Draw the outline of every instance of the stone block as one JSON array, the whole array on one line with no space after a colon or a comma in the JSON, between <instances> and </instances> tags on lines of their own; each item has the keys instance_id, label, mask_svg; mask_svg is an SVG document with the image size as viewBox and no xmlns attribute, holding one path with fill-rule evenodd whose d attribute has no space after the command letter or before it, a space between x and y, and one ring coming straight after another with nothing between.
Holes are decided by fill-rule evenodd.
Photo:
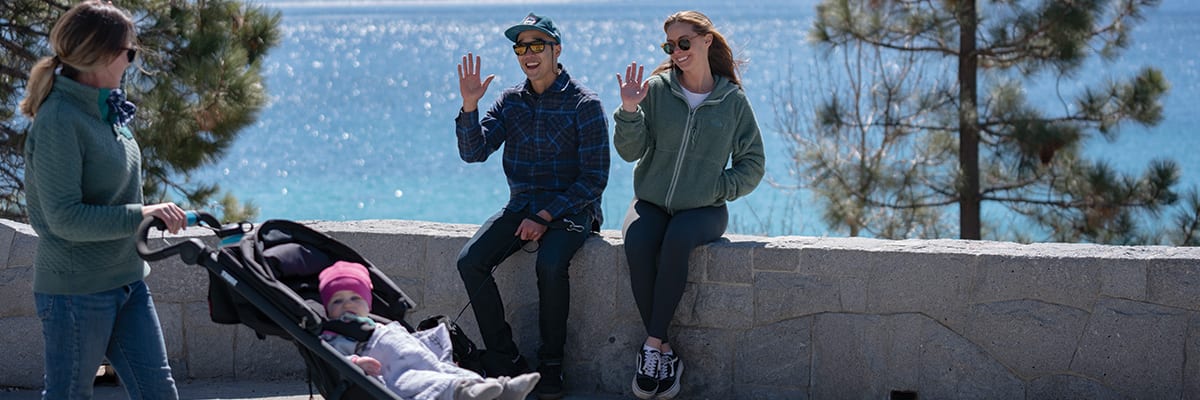
<instances>
[{"instance_id":1,"label":"stone block","mask_svg":"<svg viewBox=\"0 0 1200 400\"><path fill-rule=\"evenodd\" d=\"M572 317L569 332L564 371L568 385L575 392L620 394L628 395L633 372L635 352L640 349L645 339L645 334L641 324L613 324L602 330L589 332L574 329L576 318Z\"/></svg>"},{"instance_id":2,"label":"stone block","mask_svg":"<svg viewBox=\"0 0 1200 400\"><path fill-rule=\"evenodd\" d=\"M768 243L764 247L756 248L752 253L752 261L753 269L757 271L770 271L791 272L796 271L800 263L800 251L795 248L778 247L773 245L775 243Z\"/></svg>"},{"instance_id":3,"label":"stone block","mask_svg":"<svg viewBox=\"0 0 1200 400\"><path fill-rule=\"evenodd\" d=\"M674 350L680 355L685 366L685 372L680 393L677 398L686 399L730 399L736 397L732 391L733 379L732 368L734 359L745 342L739 339L736 331L717 329L682 327L671 342ZM634 358L630 357L626 364L631 366ZM632 379L631 375L626 379Z\"/></svg>"},{"instance_id":4,"label":"stone block","mask_svg":"<svg viewBox=\"0 0 1200 400\"><path fill-rule=\"evenodd\" d=\"M172 362L172 367L175 371L175 364L186 365L185 359L184 330L184 312L185 308L183 304L162 301L156 296L154 296L155 307L164 338L165 345L167 350L168 359ZM207 305L198 303L194 306L205 306Z\"/></svg>"},{"instance_id":5,"label":"stone block","mask_svg":"<svg viewBox=\"0 0 1200 400\"><path fill-rule=\"evenodd\" d=\"M979 257L977 276L972 303L981 303L1023 299L1034 299L1081 309L1088 309L1098 300L1102 284L1100 267L1076 262L1076 259L1064 258L997 256L987 255Z\"/></svg>"},{"instance_id":6,"label":"stone block","mask_svg":"<svg viewBox=\"0 0 1200 400\"><path fill-rule=\"evenodd\" d=\"M733 391L738 394L733 398L751 400L774 400L778 399L799 400L807 400L811 398L807 390L788 387L760 386L741 384L734 384Z\"/></svg>"},{"instance_id":7,"label":"stone block","mask_svg":"<svg viewBox=\"0 0 1200 400\"><path fill-rule=\"evenodd\" d=\"M394 276L388 275L389 279L393 282L400 291L408 296L415 304L414 309L410 311L414 316L407 319L427 317L430 311L425 303L425 284L423 278L415 278L403 276ZM420 321L411 321L415 323Z\"/></svg>"},{"instance_id":8,"label":"stone block","mask_svg":"<svg viewBox=\"0 0 1200 400\"><path fill-rule=\"evenodd\" d=\"M812 355L810 393L813 398L884 398L891 389L916 387L919 382L920 358L919 349L922 317L910 314L884 316L831 313L812 317L812 337L809 351Z\"/></svg>"},{"instance_id":9,"label":"stone block","mask_svg":"<svg viewBox=\"0 0 1200 400\"><path fill-rule=\"evenodd\" d=\"M763 325L785 320L808 316L824 312L840 312L848 310L843 300L858 301L850 297L843 297L849 294L861 294L862 292L854 289L855 281L835 276L774 272L757 272L753 278L755 325Z\"/></svg>"},{"instance_id":10,"label":"stone block","mask_svg":"<svg viewBox=\"0 0 1200 400\"><path fill-rule=\"evenodd\" d=\"M869 278L875 266L871 263L871 253L856 249L840 249L816 247L806 247L799 249L800 262L796 271L801 274L835 277Z\"/></svg>"},{"instance_id":11,"label":"stone block","mask_svg":"<svg viewBox=\"0 0 1200 400\"><path fill-rule=\"evenodd\" d=\"M976 346L932 319L916 314L899 314L886 316L842 314L823 314L815 318L813 346L813 380L810 392L813 398L880 398L888 396L894 390L916 390L921 398L1020 398L1024 392L1024 384Z\"/></svg>"},{"instance_id":12,"label":"stone block","mask_svg":"<svg viewBox=\"0 0 1200 400\"><path fill-rule=\"evenodd\" d=\"M0 223L0 269L6 268L10 265L9 261L10 257L13 252L14 238L16 234L16 230L4 223Z\"/></svg>"},{"instance_id":13,"label":"stone block","mask_svg":"<svg viewBox=\"0 0 1200 400\"><path fill-rule=\"evenodd\" d=\"M695 249L689 254L687 282L692 283L701 283L705 281L710 259L709 255L711 250L715 246L726 245L719 240L716 242L700 246Z\"/></svg>"},{"instance_id":14,"label":"stone block","mask_svg":"<svg viewBox=\"0 0 1200 400\"><path fill-rule=\"evenodd\" d=\"M874 252L864 257L864 267L873 269L867 290L867 312L874 314L889 314L911 312L922 313L952 328L962 328L969 301L971 285L975 276L975 264L978 258L972 255L939 253L931 254L896 252Z\"/></svg>"},{"instance_id":15,"label":"stone block","mask_svg":"<svg viewBox=\"0 0 1200 400\"><path fill-rule=\"evenodd\" d=\"M748 327L753 325L754 297L753 288L747 285L715 284L687 284L684 296L676 309L674 322L679 325L687 326L724 328L731 327Z\"/></svg>"},{"instance_id":16,"label":"stone block","mask_svg":"<svg viewBox=\"0 0 1200 400\"><path fill-rule=\"evenodd\" d=\"M12 237L10 250L11 250L7 258L7 266L32 266L36 255L37 241L38 239L30 227L27 231L18 229Z\"/></svg>"},{"instance_id":17,"label":"stone block","mask_svg":"<svg viewBox=\"0 0 1200 400\"><path fill-rule=\"evenodd\" d=\"M160 300L165 302L182 303L207 298L209 279L208 268L198 265L187 265L177 257L173 257L151 263L151 273L144 279L156 301Z\"/></svg>"},{"instance_id":18,"label":"stone block","mask_svg":"<svg viewBox=\"0 0 1200 400\"><path fill-rule=\"evenodd\" d=\"M412 233L395 233L391 234L371 233L354 233L340 232L334 237L353 249L389 276L394 278L398 277L419 278L423 276L425 267L422 263L425 258L426 248L430 240L429 236Z\"/></svg>"},{"instance_id":19,"label":"stone block","mask_svg":"<svg viewBox=\"0 0 1200 400\"><path fill-rule=\"evenodd\" d=\"M1143 260L1115 259L1088 259L1087 263L1099 267L1101 272L1101 296L1143 301L1147 299L1148 291L1148 269L1149 263Z\"/></svg>"},{"instance_id":20,"label":"stone block","mask_svg":"<svg viewBox=\"0 0 1200 400\"><path fill-rule=\"evenodd\" d=\"M1186 362L1184 367L1183 382L1184 399L1200 399L1200 314L1196 313L1192 313L1191 317L1189 318L1185 352L1185 358Z\"/></svg>"},{"instance_id":21,"label":"stone block","mask_svg":"<svg viewBox=\"0 0 1200 400\"><path fill-rule=\"evenodd\" d=\"M1027 394L1025 398L1031 400L1120 400L1130 398L1105 386L1101 383L1085 377L1061 374L1049 375L1029 381Z\"/></svg>"},{"instance_id":22,"label":"stone block","mask_svg":"<svg viewBox=\"0 0 1200 400\"><path fill-rule=\"evenodd\" d=\"M468 301L467 291L464 287L456 265L458 255L467 240L437 240L430 241L422 261L425 276L423 292L424 304L420 307L428 308L431 313L433 309L453 309L456 314L461 307L466 305Z\"/></svg>"},{"instance_id":23,"label":"stone block","mask_svg":"<svg viewBox=\"0 0 1200 400\"><path fill-rule=\"evenodd\" d=\"M532 368L540 361L537 357L539 347L541 343L538 314L538 304L534 295L533 302L506 307L507 320L512 328L513 337L520 351L529 360Z\"/></svg>"},{"instance_id":24,"label":"stone block","mask_svg":"<svg viewBox=\"0 0 1200 400\"><path fill-rule=\"evenodd\" d=\"M764 393L779 390L807 392L812 374L812 316L777 322L771 325L755 327L745 332L733 364L733 376L735 385L759 388L755 391Z\"/></svg>"},{"instance_id":25,"label":"stone block","mask_svg":"<svg viewBox=\"0 0 1200 400\"><path fill-rule=\"evenodd\" d=\"M239 379L276 379L288 377L304 377L306 372L306 365L300 354L296 344L289 339L273 336L269 336L264 339L259 339L252 329L239 325L235 330L233 362L234 366L234 378Z\"/></svg>"},{"instance_id":26,"label":"stone block","mask_svg":"<svg viewBox=\"0 0 1200 400\"><path fill-rule=\"evenodd\" d=\"M628 328L628 324L613 324L617 308L616 301L616 290L625 288L618 285L621 280L619 275L626 274L624 269L620 269L621 264L617 262L618 255L614 252L597 237L593 237L575 254L570 269L570 302L567 347L592 354L594 346L604 346L617 330Z\"/></svg>"},{"instance_id":27,"label":"stone block","mask_svg":"<svg viewBox=\"0 0 1200 400\"><path fill-rule=\"evenodd\" d=\"M211 322L208 317L207 305L191 303L184 306L184 340L188 378L200 379L236 376L234 360L235 352L235 338L237 329L249 329L239 325L222 325Z\"/></svg>"},{"instance_id":28,"label":"stone block","mask_svg":"<svg viewBox=\"0 0 1200 400\"><path fill-rule=\"evenodd\" d=\"M614 247L617 254L615 264L617 266L615 270L616 278L614 285L615 308L614 313L614 319L611 323L618 324L633 324L638 326L642 326L642 320L636 302L633 297L627 260L625 256L623 247ZM689 294L685 285L685 299Z\"/></svg>"},{"instance_id":29,"label":"stone block","mask_svg":"<svg viewBox=\"0 0 1200 400\"><path fill-rule=\"evenodd\" d=\"M35 316L14 317L0 318L0 343L3 343L3 361L0 361L0 388L7 387L39 388L44 385L43 374L45 370L44 355L45 342L42 333L40 319Z\"/></svg>"},{"instance_id":30,"label":"stone block","mask_svg":"<svg viewBox=\"0 0 1200 400\"><path fill-rule=\"evenodd\" d=\"M32 283L33 275L33 266L11 266L7 268L0 268L0 317L36 317L36 308L34 300Z\"/></svg>"},{"instance_id":31,"label":"stone block","mask_svg":"<svg viewBox=\"0 0 1200 400\"><path fill-rule=\"evenodd\" d=\"M751 242L732 242L711 245L707 247L706 282L745 284L750 284L752 277L752 262L756 247L761 247L761 243Z\"/></svg>"},{"instance_id":32,"label":"stone block","mask_svg":"<svg viewBox=\"0 0 1200 400\"><path fill-rule=\"evenodd\" d=\"M998 361L1026 379L1031 379L1069 370L1071 360L1078 345L1078 341L1090 316L1088 312L1074 308L1029 300L1019 300L973 305L966 328L965 336L984 350Z\"/></svg>"},{"instance_id":33,"label":"stone block","mask_svg":"<svg viewBox=\"0 0 1200 400\"><path fill-rule=\"evenodd\" d=\"M1149 272L1147 282L1148 292L1148 300L1153 303L1196 311L1200 311L1200 298L1197 294L1200 283L1200 264L1197 260L1175 259L1166 259L1162 260L1154 260L1149 263Z\"/></svg>"},{"instance_id":34,"label":"stone block","mask_svg":"<svg viewBox=\"0 0 1200 400\"><path fill-rule=\"evenodd\" d=\"M1085 329L1070 368L1079 374L1092 378L1129 396L1141 398L1179 398L1183 392L1183 375L1185 363L1185 345L1187 341L1187 331L1194 313L1179 309L1118 299L1106 299L1100 301L1095 307L1090 321Z\"/></svg>"},{"instance_id":35,"label":"stone block","mask_svg":"<svg viewBox=\"0 0 1200 400\"><path fill-rule=\"evenodd\" d=\"M920 351L920 359L916 365L920 366L920 375L918 379L919 396L923 398L974 399L1002 399L1021 398L1025 392L1025 384L1002 364L990 357L976 345L954 332L930 320L922 320L921 341L917 344Z\"/></svg>"}]
</instances>

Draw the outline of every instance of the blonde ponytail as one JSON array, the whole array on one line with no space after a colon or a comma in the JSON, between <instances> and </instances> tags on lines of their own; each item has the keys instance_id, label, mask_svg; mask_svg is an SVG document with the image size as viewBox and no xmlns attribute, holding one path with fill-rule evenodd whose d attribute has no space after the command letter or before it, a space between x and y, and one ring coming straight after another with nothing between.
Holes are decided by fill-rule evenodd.
<instances>
[{"instance_id":1,"label":"blonde ponytail","mask_svg":"<svg viewBox=\"0 0 1200 400\"><path fill-rule=\"evenodd\" d=\"M55 72L60 63L57 57L45 57L38 61L31 70L29 78L27 81L25 91L25 97L19 104L19 109L21 113L31 119L35 117L38 110L48 95L53 85Z\"/></svg>"}]
</instances>

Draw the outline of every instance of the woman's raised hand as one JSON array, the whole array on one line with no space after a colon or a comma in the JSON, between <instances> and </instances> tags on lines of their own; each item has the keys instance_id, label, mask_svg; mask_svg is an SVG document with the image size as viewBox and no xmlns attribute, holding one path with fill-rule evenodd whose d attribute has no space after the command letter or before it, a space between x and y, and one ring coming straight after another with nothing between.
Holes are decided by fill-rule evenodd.
<instances>
[{"instance_id":1,"label":"woman's raised hand","mask_svg":"<svg viewBox=\"0 0 1200 400\"><path fill-rule=\"evenodd\" d=\"M494 77L494 74L488 75L484 81L480 81L481 62L479 57L469 53L461 59L462 60L457 69L460 83L460 90L463 102L463 112L471 112L477 109L478 102L483 96Z\"/></svg>"},{"instance_id":2,"label":"woman's raised hand","mask_svg":"<svg viewBox=\"0 0 1200 400\"><path fill-rule=\"evenodd\" d=\"M638 105L646 96L648 89L648 80L643 81L644 66L638 66L636 62L632 62L627 68L624 80L619 72L616 76L620 90L620 94L622 102L621 108L628 112L636 112Z\"/></svg>"}]
</instances>

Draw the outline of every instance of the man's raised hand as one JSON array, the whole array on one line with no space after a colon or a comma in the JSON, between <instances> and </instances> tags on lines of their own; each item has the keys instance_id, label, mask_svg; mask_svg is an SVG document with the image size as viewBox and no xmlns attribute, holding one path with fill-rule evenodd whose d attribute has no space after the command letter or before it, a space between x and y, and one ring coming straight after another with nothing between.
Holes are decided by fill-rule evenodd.
<instances>
[{"instance_id":1,"label":"man's raised hand","mask_svg":"<svg viewBox=\"0 0 1200 400\"><path fill-rule=\"evenodd\" d=\"M463 112L471 112L476 110L478 105L478 101L482 98L494 77L494 74L487 75L486 80L481 81L480 76L481 64L480 57L468 53L462 60L457 69L459 77L460 90L463 102Z\"/></svg>"}]
</instances>

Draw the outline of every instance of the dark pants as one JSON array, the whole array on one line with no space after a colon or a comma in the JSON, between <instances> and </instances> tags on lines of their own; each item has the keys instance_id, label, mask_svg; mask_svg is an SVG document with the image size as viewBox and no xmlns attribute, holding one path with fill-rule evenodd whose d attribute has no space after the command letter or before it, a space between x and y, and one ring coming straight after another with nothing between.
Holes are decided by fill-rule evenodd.
<instances>
[{"instance_id":1,"label":"dark pants","mask_svg":"<svg viewBox=\"0 0 1200 400\"><path fill-rule=\"evenodd\" d=\"M493 357L503 354L511 361L520 354L512 338L511 328L505 319L504 307L497 286L491 276L492 268L513 254L528 242L514 235L527 213L503 210L485 222L460 253L457 266L469 296L488 353ZM587 228L577 232L551 228L541 238L535 265L539 295L539 326L542 343L538 355L542 362L562 360L566 338L567 319L569 308L569 278L568 269L572 258L591 233ZM592 224L589 214L576 214L563 217L589 228Z\"/></svg>"},{"instance_id":2,"label":"dark pants","mask_svg":"<svg viewBox=\"0 0 1200 400\"><path fill-rule=\"evenodd\" d=\"M651 203L635 199L626 216L623 229L624 246L630 271L630 281L634 298L648 335L668 343L667 330L684 291L687 278L689 257L692 250L703 244L720 238L728 224L728 212L726 206L697 208L678 212L673 215Z\"/></svg>"}]
</instances>

